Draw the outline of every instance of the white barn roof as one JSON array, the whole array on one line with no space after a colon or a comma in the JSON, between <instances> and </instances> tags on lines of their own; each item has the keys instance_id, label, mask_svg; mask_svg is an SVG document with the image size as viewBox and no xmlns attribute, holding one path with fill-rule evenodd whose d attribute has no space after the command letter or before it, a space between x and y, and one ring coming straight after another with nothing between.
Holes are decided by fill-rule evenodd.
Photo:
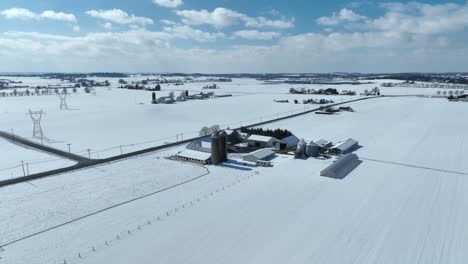
<instances>
[{"instance_id":1,"label":"white barn roof","mask_svg":"<svg viewBox=\"0 0 468 264\"><path fill-rule=\"evenodd\" d=\"M294 135L290 135L292 136L289 136L280 140L280 142L286 144L290 146L293 145L297 145L299 142L301 140Z\"/></svg>"},{"instance_id":2,"label":"white barn roof","mask_svg":"<svg viewBox=\"0 0 468 264\"><path fill-rule=\"evenodd\" d=\"M270 149L266 148L262 149L260 149L258 150L245 155L244 155L243 159L245 160L254 162L258 160L262 160L274 154L274 151Z\"/></svg>"},{"instance_id":3,"label":"white barn roof","mask_svg":"<svg viewBox=\"0 0 468 264\"><path fill-rule=\"evenodd\" d=\"M357 141L351 138L347 140L339 143L331 148L336 149L338 149L342 151L343 152L345 152L355 147L358 143Z\"/></svg>"},{"instance_id":4,"label":"white barn roof","mask_svg":"<svg viewBox=\"0 0 468 264\"><path fill-rule=\"evenodd\" d=\"M279 141L276 138L264 136L258 135L252 135L248 137L248 140L260 142L274 142Z\"/></svg>"},{"instance_id":5,"label":"white barn roof","mask_svg":"<svg viewBox=\"0 0 468 264\"><path fill-rule=\"evenodd\" d=\"M338 179L342 179L345 177L361 163L358 156L355 154L351 153L340 157L334 162L326 168L325 169L321 171L320 175L323 176Z\"/></svg>"},{"instance_id":6,"label":"white barn roof","mask_svg":"<svg viewBox=\"0 0 468 264\"><path fill-rule=\"evenodd\" d=\"M176 156L181 157L192 159L200 160L204 161L210 159L211 159L211 154L209 153L187 149L188 150L185 150L176 155Z\"/></svg>"}]
</instances>

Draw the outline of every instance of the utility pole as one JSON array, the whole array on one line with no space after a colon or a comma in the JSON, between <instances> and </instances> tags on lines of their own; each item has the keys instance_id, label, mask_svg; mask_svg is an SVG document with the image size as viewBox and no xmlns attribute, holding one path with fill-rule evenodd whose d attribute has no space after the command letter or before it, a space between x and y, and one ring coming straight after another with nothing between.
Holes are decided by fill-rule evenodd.
<instances>
[{"instance_id":1,"label":"utility pole","mask_svg":"<svg viewBox=\"0 0 468 264\"><path fill-rule=\"evenodd\" d=\"M123 152L122 145L120 145L120 154L123 155Z\"/></svg>"},{"instance_id":2,"label":"utility pole","mask_svg":"<svg viewBox=\"0 0 468 264\"><path fill-rule=\"evenodd\" d=\"M24 161L21 161L22 168L23 172L23 175L26 176L26 173L24 165Z\"/></svg>"},{"instance_id":3,"label":"utility pole","mask_svg":"<svg viewBox=\"0 0 468 264\"><path fill-rule=\"evenodd\" d=\"M68 148L68 152L71 153L71 144L69 143L67 144Z\"/></svg>"},{"instance_id":4,"label":"utility pole","mask_svg":"<svg viewBox=\"0 0 468 264\"><path fill-rule=\"evenodd\" d=\"M91 159L91 149L87 149L89 159Z\"/></svg>"},{"instance_id":5,"label":"utility pole","mask_svg":"<svg viewBox=\"0 0 468 264\"><path fill-rule=\"evenodd\" d=\"M26 163L27 175L30 175L29 168L29 163Z\"/></svg>"}]
</instances>

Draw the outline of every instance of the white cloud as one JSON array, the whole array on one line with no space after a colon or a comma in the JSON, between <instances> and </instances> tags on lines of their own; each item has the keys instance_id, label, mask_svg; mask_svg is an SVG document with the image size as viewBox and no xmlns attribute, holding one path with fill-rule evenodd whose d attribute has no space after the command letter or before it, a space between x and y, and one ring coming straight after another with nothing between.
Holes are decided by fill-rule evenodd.
<instances>
[{"instance_id":1,"label":"white cloud","mask_svg":"<svg viewBox=\"0 0 468 264\"><path fill-rule=\"evenodd\" d=\"M174 25L178 24L174 21L165 19L161 19L163 20L160 20L160 22L166 25Z\"/></svg>"},{"instance_id":2,"label":"white cloud","mask_svg":"<svg viewBox=\"0 0 468 264\"><path fill-rule=\"evenodd\" d=\"M176 11L176 14L181 17L183 22L190 25L199 25L206 24L214 26L219 28L231 26L239 24L243 24L248 27L256 27L258 28L263 27L282 28L280 29L290 28L294 27L294 19L287 20L285 19L275 20L271 20L264 17L250 17L242 13L232 10L220 7L215 9L211 13L207 10L182 10Z\"/></svg>"},{"instance_id":3,"label":"white cloud","mask_svg":"<svg viewBox=\"0 0 468 264\"><path fill-rule=\"evenodd\" d=\"M214 36L188 28L171 28L161 32L154 32L142 29L122 32L92 33L83 36L73 37L35 33L16 32L0 35L0 54L4 63L0 70L35 71L46 68L51 71L168 71L191 72L284 72L375 71L453 71L468 67L465 57L468 51L462 42L438 36L426 35L414 35L410 33L388 32L340 33L324 34L311 33L282 37L275 45L261 46L240 45L222 48L180 48L172 45L170 41L176 38L206 40L215 39ZM426 63L429 58L439 63ZM25 59L34 58L33 62ZM72 60L73 64L65 63Z\"/></svg>"},{"instance_id":4,"label":"white cloud","mask_svg":"<svg viewBox=\"0 0 468 264\"><path fill-rule=\"evenodd\" d=\"M28 9L20 8L10 8L12 9L1 10L0 15L3 15L6 19L11 19L34 20L39 20L46 19L51 20L62 21L72 23L77 23L77 19L76 19L75 15L61 12L56 12L51 10L47 10L39 14L33 12Z\"/></svg>"},{"instance_id":5,"label":"white cloud","mask_svg":"<svg viewBox=\"0 0 468 264\"><path fill-rule=\"evenodd\" d=\"M216 39L225 37L225 33L212 33L199 30L186 25L180 25L182 26L166 27L165 26L164 31L176 38L189 39L196 40L194 41L204 42L216 40Z\"/></svg>"},{"instance_id":6,"label":"white cloud","mask_svg":"<svg viewBox=\"0 0 468 264\"><path fill-rule=\"evenodd\" d=\"M383 31L390 31L411 33L424 34L436 34L441 33L461 31L468 27L468 2L464 5L452 4L446 4L432 5L412 2L408 4L394 3L390 3L382 5L388 12L383 16L372 20L367 23L367 26L371 29Z\"/></svg>"},{"instance_id":7,"label":"white cloud","mask_svg":"<svg viewBox=\"0 0 468 264\"><path fill-rule=\"evenodd\" d=\"M112 30L113 26L112 23L108 22L107 22L103 24L102 23L102 27L107 30Z\"/></svg>"},{"instance_id":8,"label":"white cloud","mask_svg":"<svg viewBox=\"0 0 468 264\"><path fill-rule=\"evenodd\" d=\"M182 5L183 5L184 2L181 0L153 0L153 3L157 4L157 5L169 8L176 8Z\"/></svg>"},{"instance_id":9,"label":"white cloud","mask_svg":"<svg viewBox=\"0 0 468 264\"><path fill-rule=\"evenodd\" d=\"M75 32L79 32L81 30L80 27L81 26L76 25L72 27L74 28L73 29Z\"/></svg>"},{"instance_id":10,"label":"white cloud","mask_svg":"<svg viewBox=\"0 0 468 264\"><path fill-rule=\"evenodd\" d=\"M40 14L40 18L54 20L68 22L72 23L76 23L77 21L76 17L72 14L68 14L61 12L57 12L49 10L47 10Z\"/></svg>"},{"instance_id":11,"label":"white cloud","mask_svg":"<svg viewBox=\"0 0 468 264\"><path fill-rule=\"evenodd\" d=\"M318 24L326 26L330 26L337 25L344 22L353 22L362 21L368 19L364 16L360 15L349 9L345 8L344 8L337 13L333 13L332 16L326 17L326 16L318 18L316 21Z\"/></svg>"},{"instance_id":12,"label":"white cloud","mask_svg":"<svg viewBox=\"0 0 468 264\"><path fill-rule=\"evenodd\" d=\"M10 19L19 19L26 20L37 19L38 17L38 15L34 13L27 9L21 8L13 8L9 9L3 10L0 12L1 16L2 14L5 18Z\"/></svg>"},{"instance_id":13,"label":"white cloud","mask_svg":"<svg viewBox=\"0 0 468 264\"><path fill-rule=\"evenodd\" d=\"M281 36L281 33L277 32L263 32L256 30L241 30L233 33L233 37L238 38L240 38L250 40L271 40L277 38Z\"/></svg>"},{"instance_id":14,"label":"white cloud","mask_svg":"<svg viewBox=\"0 0 468 264\"><path fill-rule=\"evenodd\" d=\"M119 9L113 9L109 10L90 10L85 13L93 17L118 24L136 24L144 26L145 25L149 24L153 24L153 20L149 18L136 16L132 14L133 15L130 15L123 11Z\"/></svg>"},{"instance_id":15,"label":"white cloud","mask_svg":"<svg viewBox=\"0 0 468 264\"><path fill-rule=\"evenodd\" d=\"M309 33L281 36L279 30L260 30L261 27L268 27L270 19L252 18L238 12L226 9L216 12L207 12L180 15L186 24L179 24L172 21L160 22L167 25L160 33L140 28L141 24L128 24L136 29L122 32L111 32L91 33L76 37L44 34L33 32L14 32L0 33L0 56L4 63L0 65L0 71L41 71L45 68L49 71L137 71L212 72L318 72L347 71L351 72L460 71L468 68L466 40L468 36L466 31L467 21L467 4L432 5L413 3L409 4L388 4L383 6L385 13L379 18L365 18L353 12L340 12L335 15L345 27L349 25L358 25L358 27L347 27L347 32L341 32L339 27L323 27L322 33ZM199 43L202 48L177 46L179 39L207 42L220 39L229 40L238 39L274 39L273 44L263 45L206 45ZM220 32L207 32L189 26L207 24L220 28L238 24L245 27L250 22L250 29L234 31L229 37ZM350 32L355 28L358 32ZM201 15L197 20L195 15Z\"/></svg>"}]
</instances>

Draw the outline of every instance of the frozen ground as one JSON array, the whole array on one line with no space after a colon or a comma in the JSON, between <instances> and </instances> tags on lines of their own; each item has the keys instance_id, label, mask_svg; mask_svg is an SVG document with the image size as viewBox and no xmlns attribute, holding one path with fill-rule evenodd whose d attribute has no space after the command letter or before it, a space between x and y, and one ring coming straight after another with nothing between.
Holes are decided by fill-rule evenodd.
<instances>
[{"instance_id":1,"label":"frozen ground","mask_svg":"<svg viewBox=\"0 0 468 264\"><path fill-rule=\"evenodd\" d=\"M313 105L278 104L273 101L281 99L297 100L326 98L338 102L355 98L360 96L327 96L305 95L288 95L289 88L323 88L334 87L340 90L355 90L359 93L366 89L371 89L386 80L360 86L346 85L266 85L262 82L251 79L236 79L231 83L218 83L221 88L213 91L218 94L233 94L234 97L200 101L192 101L170 105L150 105L151 92L117 89L117 79L110 79L113 88L97 87L97 95L85 94L81 88L77 94L71 95L67 100L70 111L59 111L60 100L57 96L38 96L0 98L0 129L7 131L13 130L21 136L30 137L32 132L32 122L25 114L29 109L36 110L42 109L47 113L42 122L45 135L53 141L46 143L66 151L70 143L72 152L82 155L87 155L87 149L91 150L92 158L102 158L150 147L197 135L202 126L218 124L224 127L236 127L317 107ZM177 94L186 89L192 93L199 92L206 83L192 83L181 86L163 85L163 91L157 96L166 96L170 90ZM382 89L385 94L435 94L435 89L397 88ZM56 84L60 81L34 78L22 78L26 84Z\"/></svg>"},{"instance_id":2,"label":"frozen ground","mask_svg":"<svg viewBox=\"0 0 468 264\"><path fill-rule=\"evenodd\" d=\"M336 140L354 137L363 147L356 152L364 162L342 181L320 177L319 172L331 161L297 160L282 156L276 159L274 168L250 168L231 163L236 168L208 166L211 174L195 179L206 172L202 167L158 158L178 150L170 150L91 169L32 182L35 186L21 184L0 189L1 201L2 244L97 210L192 179L194 180L160 193L91 216L4 247L0 256L5 263L82 263L313 263L464 263L468 256L468 214L465 209L468 205L468 166L465 160L468 150L468 124L459 118L468 115L466 104L449 102L439 99L417 98L382 98L351 104L357 112L329 116L309 115L270 125L290 129L299 136L314 140L321 138ZM156 185L157 178L165 184Z\"/></svg>"},{"instance_id":3,"label":"frozen ground","mask_svg":"<svg viewBox=\"0 0 468 264\"><path fill-rule=\"evenodd\" d=\"M0 180L8 179L24 175L23 174L23 168L20 161L24 162L25 173L31 174L73 165L75 162L31 149L29 149L23 146L14 144L4 139L0 138L0 149L2 154L0 160Z\"/></svg>"}]
</instances>

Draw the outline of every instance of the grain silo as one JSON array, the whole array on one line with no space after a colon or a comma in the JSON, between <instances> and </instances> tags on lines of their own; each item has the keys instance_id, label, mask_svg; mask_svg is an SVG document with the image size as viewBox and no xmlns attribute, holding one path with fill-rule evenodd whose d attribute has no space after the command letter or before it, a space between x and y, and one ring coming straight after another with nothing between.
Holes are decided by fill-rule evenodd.
<instances>
[{"instance_id":1,"label":"grain silo","mask_svg":"<svg viewBox=\"0 0 468 264\"><path fill-rule=\"evenodd\" d=\"M211 136L211 154L212 164L219 164L223 162L227 161L227 136L226 132L222 131L218 131Z\"/></svg>"},{"instance_id":2,"label":"grain silo","mask_svg":"<svg viewBox=\"0 0 468 264\"><path fill-rule=\"evenodd\" d=\"M219 151L220 147L219 148L220 142L218 133L214 133L211 137L211 156L212 164L216 164L214 165L221 163L221 159Z\"/></svg>"},{"instance_id":3,"label":"grain silo","mask_svg":"<svg viewBox=\"0 0 468 264\"><path fill-rule=\"evenodd\" d=\"M306 148L306 152L305 150L306 155L310 157L314 157L318 156L319 152L319 145L316 144L312 141L311 141L307 144Z\"/></svg>"},{"instance_id":4,"label":"grain silo","mask_svg":"<svg viewBox=\"0 0 468 264\"><path fill-rule=\"evenodd\" d=\"M305 155L306 147L306 141L305 143L304 139L301 139L298 144L297 147L297 148L294 154L295 154L295 158L300 158L304 156Z\"/></svg>"}]
</instances>

